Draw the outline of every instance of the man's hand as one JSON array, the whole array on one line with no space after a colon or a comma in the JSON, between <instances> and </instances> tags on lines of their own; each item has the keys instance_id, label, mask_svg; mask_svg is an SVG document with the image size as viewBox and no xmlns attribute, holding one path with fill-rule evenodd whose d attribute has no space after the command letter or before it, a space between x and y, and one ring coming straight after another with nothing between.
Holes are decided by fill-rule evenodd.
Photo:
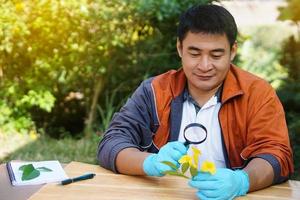
<instances>
[{"instance_id":1,"label":"man's hand","mask_svg":"<svg viewBox=\"0 0 300 200\"><path fill-rule=\"evenodd\" d=\"M243 170L238 170L234 171L226 168L218 168L216 174L212 175L208 173L204 173L200 172L188 184L193 187L198 189L197 195L199 199L204 200L225 200L232 199L238 196L243 196L248 192L249 188L249 178L247 173Z\"/></svg>"},{"instance_id":2,"label":"man's hand","mask_svg":"<svg viewBox=\"0 0 300 200\"><path fill-rule=\"evenodd\" d=\"M170 142L163 146L157 154L152 154L145 159L143 163L143 169L145 173L149 176L164 176L163 172L165 171L172 170L172 168L162 163L162 161L168 161L179 167L179 165L178 161L181 157L187 153L187 149L183 144L183 143L177 141L175 142Z\"/></svg>"}]
</instances>

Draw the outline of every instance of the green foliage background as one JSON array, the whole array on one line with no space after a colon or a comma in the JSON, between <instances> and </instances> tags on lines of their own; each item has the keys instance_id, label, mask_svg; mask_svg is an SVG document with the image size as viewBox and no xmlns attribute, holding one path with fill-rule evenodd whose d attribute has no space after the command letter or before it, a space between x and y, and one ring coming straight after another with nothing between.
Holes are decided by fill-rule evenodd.
<instances>
[{"instance_id":1,"label":"green foliage background","mask_svg":"<svg viewBox=\"0 0 300 200\"><path fill-rule=\"evenodd\" d=\"M0 65L1 91L0 110L3 115L0 119L0 123L5 132L21 132L30 129L37 129L57 138L69 134L75 135L82 133L91 113L93 123L96 117L101 121L101 115L95 115L96 109L93 103L104 104L108 97L116 96L114 104L123 100L142 79L170 68L178 66L178 61L175 54L176 24L179 13L196 2L205 3L210 1L196 1L130 0L125 1L115 0L111 1L99 0L92 1L80 0L59 1L55 0L38 0L24 1L16 0L6 1L2 0L0 6ZM96 131L100 124L96 123L94 129L88 131Z\"/></svg>"},{"instance_id":2,"label":"green foliage background","mask_svg":"<svg viewBox=\"0 0 300 200\"><path fill-rule=\"evenodd\" d=\"M284 66L287 71L288 75L281 86L278 89L278 94L284 106L286 113L287 123L288 121L290 139L292 146L294 154L295 171L294 178L299 179L300 181L300 5L298 0L287 0L287 5L279 8L280 14L279 19L284 21L288 20L292 22L297 29L297 33L296 33L285 40L282 45L282 50L279 61Z\"/></svg>"},{"instance_id":3,"label":"green foliage background","mask_svg":"<svg viewBox=\"0 0 300 200\"><path fill-rule=\"evenodd\" d=\"M101 133L108 125L113 114L122 104L143 79L180 66L180 62L176 52L176 27L180 13L196 3L208 4L212 0L104 0L32 0L28 1L18 0L0 0L0 136L19 133L24 134L41 134L40 143L27 146L6 158L6 160L12 159L39 160L60 158L64 163L73 160L95 163L95 158L92 152L95 152L97 141L94 133ZM286 27L272 26L263 26L250 29L247 33L239 36L240 45L238 58L235 62L240 66L266 79L276 88L285 108L294 155L296 170L295 178L299 179L300 169L300 84L300 41L300 34L292 36ZM287 6L280 8L280 20L292 20L299 32L300 10L298 0L287 0ZM81 157L73 152L84 152ZM53 147L50 153L48 144Z\"/></svg>"}]
</instances>

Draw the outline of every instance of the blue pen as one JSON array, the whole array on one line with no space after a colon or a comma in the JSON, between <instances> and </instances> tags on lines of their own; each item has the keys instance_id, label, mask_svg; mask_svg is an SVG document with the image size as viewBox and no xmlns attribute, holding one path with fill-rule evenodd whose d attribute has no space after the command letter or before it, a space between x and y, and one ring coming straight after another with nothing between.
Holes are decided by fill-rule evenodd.
<instances>
[{"instance_id":1,"label":"blue pen","mask_svg":"<svg viewBox=\"0 0 300 200\"><path fill-rule=\"evenodd\" d=\"M92 179L96 174L90 173L86 174L85 174L81 176L73 178L63 180L61 183L63 185L65 185L75 182L88 179Z\"/></svg>"}]
</instances>

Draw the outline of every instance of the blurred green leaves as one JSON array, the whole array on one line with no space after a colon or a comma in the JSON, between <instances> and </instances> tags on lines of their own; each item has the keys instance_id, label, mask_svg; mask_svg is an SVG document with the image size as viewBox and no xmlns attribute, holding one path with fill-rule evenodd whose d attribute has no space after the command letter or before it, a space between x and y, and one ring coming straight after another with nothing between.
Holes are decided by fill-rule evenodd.
<instances>
[{"instance_id":1,"label":"blurred green leaves","mask_svg":"<svg viewBox=\"0 0 300 200\"><path fill-rule=\"evenodd\" d=\"M1 128L7 123L17 122L22 116L35 123L27 123L26 129L42 128L50 135L58 137L65 132L73 134L81 133L85 125L107 123L106 113L111 117L111 111L107 111L104 107L107 95L111 96L114 89L119 88L112 104L116 105L136 87L141 80L170 68L179 67L179 61L176 57L176 26L179 14L188 7L195 3L207 3L212 2L207 0L203 1L189 0L180 1L162 0L151 1L137 0L114 0L110 1L102 0L89 1L85 0L34 0L28 1L16 0L2 1L0 5L0 93L1 97L0 108L10 110L6 120L1 120ZM101 104L101 115L97 114L97 104ZM95 131L88 128L88 132Z\"/></svg>"},{"instance_id":2,"label":"blurred green leaves","mask_svg":"<svg viewBox=\"0 0 300 200\"><path fill-rule=\"evenodd\" d=\"M0 47L1 89L1 93L6 101L6 106L19 108L11 111L11 115L29 112L31 108L36 108L50 112L58 104L64 103L70 92L81 92L85 98L80 101L84 109L89 112L89 106L94 91L92 90L95 80L104 79L112 71L108 68L112 68L111 61L117 51L116 48L131 45L138 39L132 37L133 33L141 26L131 14L133 7L121 1L109 2L100 0L91 2L85 1L74 1L35 0L31 1L5 1L0 6L1 15L0 36Z\"/></svg>"},{"instance_id":3,"label":"blurred green leaves","mask_svg":"<svg viewBox=\"0 0 300 200\"><path fill-rule=\"evenodd\" d=\"M25 107L25 105L32 106L36 106L48 112L50 112L53 106L54 106L55 98L49 91L39 91L29 90L27 94L26 94L19 100L16 103L17 106Z\"/></svg>"},{"instance_id":4,"label":"blurred green leaves","mask_svg":"<svg viewBox=\"0 0 300 200\"><path fill-rule=\"evenodd\" d=\"M295 163L295 173L293 178L299 179L300 177L300 137L300 86L300 5L298 0L286 0L287 4L279 8L280 13L279 18L281 20L291 20L296 27L298 35L293 35L285 40L282 46L282 53L280 56L280 63L284 66L288 73L288 75L278 91L278 94L283 104L284 108L286 112L286 118L288 123L290 139L293 150L293 154Z\"/></svg>"},{"instance_id":5,"label":"blurred green leaves","mask_svg":"<svg viewBox=\"0 0 300 200\"><path fill-rule=\"evenodd\" d=\"M263 26L251 27L243 31L247 33L247 34L240 35L241 43L238 50L239 52L237 65L248 71L253 73L265 79L272 84L273 87L278 88L282 84L284 80L287 76L287 70L280 64L279 59L281 52L281 45L283 41L289 37L292 33L291 29L287 29L287 26L281 25L271 25L267 26ZM270 31L272 34L270 35Z\"/></svg>"},{"instance_id":6,"label":"blurred green leaves","mask_svg":"<svg viewBox=\"0 0 300 200\"><path fill-rule=\"evenodd\" d=\"M283 20L292 20L294 23L299 24L300 20L300 7L299 0L286 0L287 4L286 6L282 6L278 9L280 13L280 16L279 14L278 19Z\"/></svg>"}]
</instances>

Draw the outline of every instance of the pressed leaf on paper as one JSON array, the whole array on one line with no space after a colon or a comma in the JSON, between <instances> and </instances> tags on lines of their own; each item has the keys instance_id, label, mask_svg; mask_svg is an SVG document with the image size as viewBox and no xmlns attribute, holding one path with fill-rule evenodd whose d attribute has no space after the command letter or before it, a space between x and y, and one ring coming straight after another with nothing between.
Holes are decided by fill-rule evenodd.
<instances>
[{"instance_id":1,"label":"pressed leaf on paper","mask_svg":"<svg viewBox=\"0 0 300 200\"><path fill-rule=\"evenodd\" d=\"M39 167L35 169L39 170L41 172L51 172L52 170L46 167Z\"/></svg>"},{"instance_id":2,"label":"pressed leaf on paper","mask_svg":"<svg viewBox=\"0 0 300 200\"><path fill-rule=\"evenodd\" d=\"M27 165L23 165L19 167L20 172L21 171L25 171L24 170Z\"/></svg>"},{"instance_id":3,"label":"pressed leaf on paper","mask_svg":"<svg viewBox=\"0 0 300 200\"><path fill-rule=\"evenodd\" d=\"M23 171L22 175L22 179L23 181L26 180L30 180L35 178L39 176L40 175L40 171L36 170L33 166L32 164L27 164L29 165L24 165L19 168L19 170L22 170Z\"/></svg>"},{"instance_id":4,"label":"pressed leaf on paper","mask_svg":"<svg viewBox=\"0 0 300 200\"><path fill-rule=\"evenodd\" d=\"M19 167L19 170L22 171L22 181L30 180L35 178L39 176L41 172L49 172L54 171L46 167L42 167L34 168L35 167L31 164L25 164L27 165L23 165Z\"/></svg>"}]
</instances>

